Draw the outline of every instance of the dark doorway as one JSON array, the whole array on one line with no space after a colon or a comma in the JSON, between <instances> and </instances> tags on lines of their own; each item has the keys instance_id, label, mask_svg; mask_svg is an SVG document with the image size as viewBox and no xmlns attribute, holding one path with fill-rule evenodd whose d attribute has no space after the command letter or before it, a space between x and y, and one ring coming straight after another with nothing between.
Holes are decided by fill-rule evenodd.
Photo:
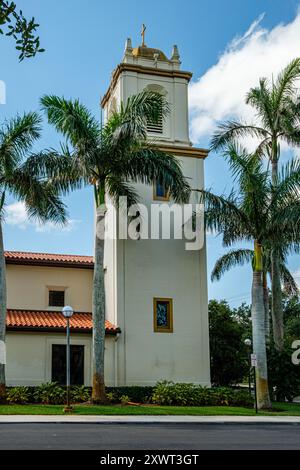
<instances>
[{"instance_id":1,"label":"dark doorway","mask_svg":"<svg viewBox=\"0 0 300 470\"><path fill-rule=\"evenodd\" d=\"M71 385L84 385L84 345L70 345L70 375ZM52 344L52 381L62 385L66 385L66 345Z\"/></svg>"}]
</instances>

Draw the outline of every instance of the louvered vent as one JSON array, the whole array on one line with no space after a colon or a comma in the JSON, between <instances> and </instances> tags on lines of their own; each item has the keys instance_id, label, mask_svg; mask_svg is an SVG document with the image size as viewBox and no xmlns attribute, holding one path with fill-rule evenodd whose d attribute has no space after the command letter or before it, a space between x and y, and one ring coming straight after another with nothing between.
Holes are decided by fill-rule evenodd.
<instances>
[{"instance_id":1,"label":"louvered vent","mask_svg":"<svg viewBox=\"0 0 300 470\"><path fill-rule=\"evenodd\" d=\"M163 132L163 120L162 113L161 113L157 121L155 122L148 120L147 126L147 130L149 133L162 134Z\"/></svg>"}]
</instances>

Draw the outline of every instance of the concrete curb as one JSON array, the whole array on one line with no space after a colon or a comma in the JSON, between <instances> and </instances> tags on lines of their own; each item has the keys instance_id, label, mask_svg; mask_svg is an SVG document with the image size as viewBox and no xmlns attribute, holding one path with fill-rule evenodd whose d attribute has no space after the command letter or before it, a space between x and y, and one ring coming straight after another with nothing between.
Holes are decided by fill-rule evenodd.
<instances>
[{"instance_id":1,"label":"concrete curb","mask_svg":"<svg viewBox=\"0 0 300 470\"><path fill-rule=\"evenodd\" d=\"M291 424L300 425L300 416L292 416L288 417L276 416L173 416L154 416L142 415L138 416L92 415L73 415L69 416L55 415L0 415L0 424L6 424L11 423L18 424L27 423L36 424L49 423L78 424L82 423L87 424L157 424L161 423L167 424L282 424Z\"/></svg>"}]
</instances>

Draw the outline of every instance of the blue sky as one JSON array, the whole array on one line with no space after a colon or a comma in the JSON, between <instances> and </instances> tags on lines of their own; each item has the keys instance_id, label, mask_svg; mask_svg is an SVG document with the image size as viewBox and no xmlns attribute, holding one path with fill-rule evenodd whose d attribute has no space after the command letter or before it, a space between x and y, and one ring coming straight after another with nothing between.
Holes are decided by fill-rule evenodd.
<instances>
[{"instance_id":1,"label":"blue sky","mask_svg":"<svg viewBox=\"0 0 300 470\"><path fill-rule=\"evenodd\" d=\"M216 121L240 114L251 118L251 112L242 105L246 85L255 84L260 76L275 73L300 51L299 0L191 0L187 2L180 0L125 1L79 0L17 0L18 7L28 16L34 15L40 24L41 43L46 52L19 64L12 39L0 39L0 79L6 83L6 105L0 105L0 121L19 113L38 109L40 96L46 93L77 97L99 117L99 100L106 90L111 72L122 58L125 39L131 37L134 45L140 44L141 23L147 24L146 44L150 46L157 47L170 54L173 44L177 44L181 53L182 69L192 71L194 75L190 91L191 117L191 133L196 145L207 146ZM72 194L66 200L71 221L69 228L63 231L48 226L45 230L23 219L17 206L13 206L5 224L5 248L13 250L92 254L93 247L93 205L91 189L86 189ZM226 298L235 306L244 300L248 301L250 297L251 271L248 267L236 269L226 275L219 283L209 284L209 297ZM221 156L211 154L205 162L206 185L218 193L230 188L230 180L226 166ZM219 239L208 236L208 263L209 273L214 262L223 251ZM45 123L42 137L36 148L55 147L60 140L53 130ZM290 261L291 271L299 270L299 257L293 257Z\"/></svg>"}]
</instances>

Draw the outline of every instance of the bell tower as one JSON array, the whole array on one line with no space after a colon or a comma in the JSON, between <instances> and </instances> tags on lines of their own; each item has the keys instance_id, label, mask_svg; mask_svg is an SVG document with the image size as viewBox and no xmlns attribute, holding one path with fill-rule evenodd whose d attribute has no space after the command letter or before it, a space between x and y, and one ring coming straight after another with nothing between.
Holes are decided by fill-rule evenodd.
<instances>
[{"instance_id":1,"label":"bell tower","mask_svg":"<svg viewBox=\"0 0 300 470\"><path fill-rule=\"evenodd\" d=\"M133 49L131 39L126 40L124 53L122 61L113 72L110 85L102 100L102 105L106 117L108 117L111 111L123 101L126 101L129 96L140 92L145 89L157 92L163 94L166 98L170 107L170 113L156 129L149 129L149 137L155 138L165 146L173 146L188 147L190 151L191 143L189 138L188 119L188 85L193 73L181 70L181 64L178 46L174 45L170 59L160 50L155 48L147 47L145 43L145 37L143 32L142 45L134 48ZM207 152L203 151L201 156L206 156Z\"/></svg>"},{"instance_id":2,"label":"bell tower","mask_svg":"<svg viewBox=\"0 0 300 470\"><path fill-rule=\"evenodd\" d=\"M105 252L106 317L121 328L121 332L115 348L115 385L151 385L163 379L179 382L191 382L210 386L207 297L206 250L205 241L197 251L186 251L185 240L166 239L122 240L117 238L106 243ZM143 24L141 45L133 48L131 39L127 39L122 61L113 71L109 87L101 102L105 119L131 96L145 90L150 90L164 95L170 107L170 113L158 123L148 125L148 137L159 148L179 158L184 175L189 179L191 187L201 189L204 185L204 161L208 153L205 149L193 147L189 137L188 106L188 85L193 73L182 70L178 47L174 45L169 58L159 49L148 47ZM140 200L149 210L153 205L170 206L172 202L160 187L136 184L135 188L140 196ZM108 222L116 231L117 223L112 214L107 213Z\"/></svg>"}]
</instances>

